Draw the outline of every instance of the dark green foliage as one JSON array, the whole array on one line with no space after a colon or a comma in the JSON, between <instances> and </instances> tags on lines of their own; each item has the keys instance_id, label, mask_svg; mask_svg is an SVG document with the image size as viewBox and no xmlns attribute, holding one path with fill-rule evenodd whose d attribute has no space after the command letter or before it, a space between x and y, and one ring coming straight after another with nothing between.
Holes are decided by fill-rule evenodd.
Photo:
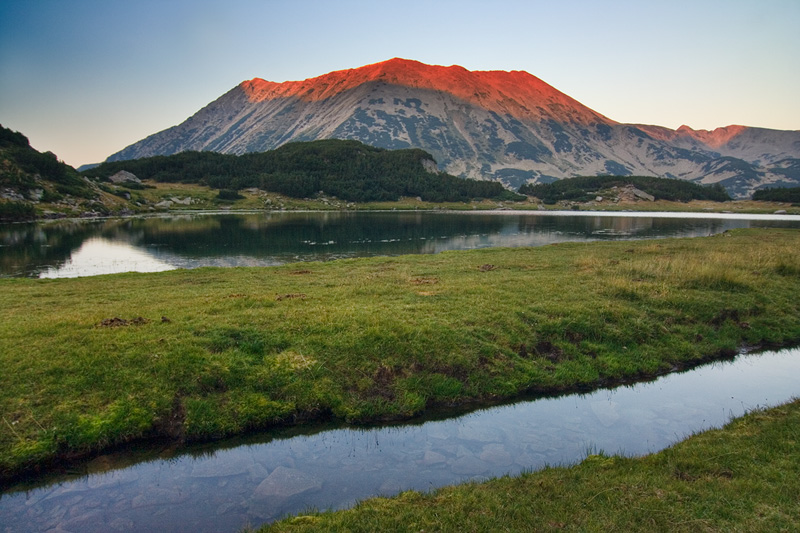
<instances>
[{"instance_id":1,"label":"dark green foliage","mask_svg":"<svg viewBox=\"0 0 800 533\"><path fill-rule=\"evenodd\" d=\"M35 218L35 210L32 204L24 202L7 201L9 202L0 202L0 221L18 221L31 220Z\"/></svg>"},{"instance_id":2,"label":"dark green foliage","mask_svg":"<svg viewBox=\"0 0 800 533\"><path fill-rule=\"evenodd\" d=\"M15 146L26 148L29 147L29 141L26 136L19 132L16 132L4 127L0 127L0 147Z\"/></svg>"},{"instance_id":3,"label":"dark green foliage","mask_svg":"<svg viewBox=\"0 0 800 533\"><path fill-rule=\"evenodd\" d=\"M752 199L759 201L789 202L794 203L800 203L800 187L794 187L790 188L767 188L758 190L754 192Z\"/></svg>"},{"instance_id":4,"label":"dark green foliage","mask_svg":"<svg viewBox=\"0 0 800 533\"><path fill-rule=\"evenodd\" d=\"M91 187L87 184L74 168L58 160L57 156L51 152L41 153L29 146L28 139L22 134L0 126L0 169L0 185L12 188L23 194L33 189L42 188L42 184L36 182L36 176L45 181L53 183L58 193L71 195L84 198L93 198L95 194Z\"/></svg>"},{"instance_id":5,"label":"dark green foliage","mask_svg":"<svg viewBox=\"0 0 800 533\"><path fill-rule=\"evenodd\" d=\"M685 180L640 176L589 176L563 179L547 184L526 184L519 188L520 193L540 198L545 204L553 204L562 200L587 201L593 198L598 191L616 186L621 187L631 185L654 196L656 200L662 200L686 202L691 200L730 201L730 197L721 185L704 186Z\"/></svg>"},{"instance_id":6,"label":"dark green foliage","mask_svg":"<svg viewBox=\"0 0 800 533\"><path fill-rule=\"evenodd\" d=\"M221 189L218 194L216 198L220 200L231 201L239 200L244 198L237 190L227 189Z\"/></svg>"},{"instance_id":7,"label":"dark green foliage","mask_svg":"<svg viewBox=\"0 0 800 533\"><path fill-rule=\"evenodd\" d=\"M136 160L107 162L85 172L87 176L103 179L121 170L132 172L139 178L167 182L198 183L221 189L236 189L255 187L297 198L309 197L321 191L347 201L392 201L404 196L417 196L431 202L466 201L475 198L517 199L499 183L460 179L449 174L428 172L422 162L428 161L435 163L428 153L419 149L387 150L365 145L357 141L322 140L318 141L289 143L275 150L261 153L249 153L238 156L208 152L185 152L169 156L158 156Z\"/></svg>"}]
</instances>

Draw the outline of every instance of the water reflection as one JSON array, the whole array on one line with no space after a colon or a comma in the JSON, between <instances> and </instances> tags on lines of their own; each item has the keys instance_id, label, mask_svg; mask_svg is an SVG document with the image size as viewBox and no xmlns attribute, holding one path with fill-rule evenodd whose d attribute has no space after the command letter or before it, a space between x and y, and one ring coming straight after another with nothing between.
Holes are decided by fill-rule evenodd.
<instances>
[{"instance_id":1,"label":"water reflection","mask_svg":"<svg viewBox=\"0 0 800 533\"><path fill-rule=\"evenodd\" d=\"M636 239L683 236L689 237L710 235L734 228L773 226L800 228L800 217L682 214L590 214L518 212L329 212L283 213L191 214L160 217L86 221L60 221L37 224L0 225L0 276L53 277L92 275L125 271L210 266L270 266L290 262L365 256L434 253L449 250L502 246L537 246L557 242L591 240Z\"/></svg>"},{"instance_id":2,"label":"water reflection","mask_svg":"<svg viewBox=\"0 0 800 533\"><path fill-rule=\"evenodd\" d=\"M174 269L173 266L129 245L102 238L93 237L83 242L79 249L72 254L59 268L51 267L39 273L39 278L59 278L96 275L111 272L123 272L127 271L142 272L156 272Z\"/></svg>"},{"instance_id":3,"label":"water reflection","mask_svg":"<svg viewBox=\"0 0 800 533\"><path fill-rule=\"evenodd\" d=\"M653 382L585 394L543 399L482 410L457 418L389 428L339 429L288 438L269 439L261 443L242 440L193 448L192 453L136 464L125 469L107 470L132 460L130 455L109 454L84 465L85 474L59 484L0 496L0 523L14 531L42 531L54 527L69 531L237 531L248 524L257 525L310 507L341 509L374 495L390 495L406 489L426 490L471 479L481 479L553 465L574 463L593 451L639 455L659 450L695 432L720 425L750 409L780 404L799 394L800 349L740 356L734 361L707 365L689 372L665 376Z\"/></svg>"}]
</instances>

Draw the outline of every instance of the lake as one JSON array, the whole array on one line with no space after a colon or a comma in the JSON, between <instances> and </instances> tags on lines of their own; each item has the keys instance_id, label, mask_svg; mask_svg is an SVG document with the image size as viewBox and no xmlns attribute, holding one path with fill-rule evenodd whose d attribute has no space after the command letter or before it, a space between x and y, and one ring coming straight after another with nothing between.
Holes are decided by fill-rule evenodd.
<instances>
[{"instance_id":1,"label":"lake","mask_svg":"<svg viewBox=\"0 0 800 533\"><path fill-rule=\"evenodd\" d=\"M749 410L781 404L800 394L800 348L774 352L742 354L731 361L717 362L642 383L589 393L543 398L483 409L451 418L384 427L330 428L303 435L303 430L279 431L187 448L178 453L168 444L104 455L72 468L61 476L16 486L0 496L0 529L21 532L45 531L54 528L69 531L149 531L237 532L247 525L257 526L289 513L301 513L310 507L340 509L371 496L392 495L406 489L427 490L446 485L578 462L589 454L601 451L636 456L658 451L699 431L719 426Z\"/></svg>"},{"instance_id":2,"label":"lake","mask_svg":"<svg viewBox=\"0 0 800 533\"><path fill-rule=\"evenodd\" d=\"M558 242L705 236L736 228L761 227L781 227L800 228L800 217L789 215L751 215L695 213L638 213L505 211L477 212L396 211L392 212L271 212L220 214L203 213L95 220L65 220L37 223L0 225L0 277L24 277L43 278L85 276L131 271L148 272L207 266L270 266L292 262L329 260L364 256L438 253L442 251L494 247L539 246Z\"/></svg>"}]
</instances>

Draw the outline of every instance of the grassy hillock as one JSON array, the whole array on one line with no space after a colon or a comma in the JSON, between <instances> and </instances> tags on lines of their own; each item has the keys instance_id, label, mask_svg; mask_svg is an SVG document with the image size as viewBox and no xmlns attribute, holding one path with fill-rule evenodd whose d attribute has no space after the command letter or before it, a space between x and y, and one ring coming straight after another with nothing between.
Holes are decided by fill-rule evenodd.
<instances>
[{"instance_id":1,"label":"grassy hillock","mask_svg":"<svg viewBox=\"0 0 800 533\"><path fill-rule=\"evenodd\" d=\"M641 176L589 176L562 179L548 184L526 184L519 188L519 193L537 197L547 204L552 204L562 201L586 202L592 200L599 194L614 187L621 188L631 185L653 196L658 200L686 202L693 200L707 200L719 202L726 202L732 199L721 185L704 186L691 182L682 180Z\"/></svg>"},{"instance_id":2,"label":"grassy hillock","mask_svg":"<svg viewBox=\"0 0 800 533\"><path fill-rule=\"evenodd\" d=\"M333 418L353 422L408 418L436 405L490 402L528 392L551 392L590 388L656 374L735 352L741 344L781 344L800 340L800 232L789 230L741 230L713 237L631 242L569 243L536 248L496 249L299 264L270 268L204 269L52 280L0 279L0 424L0 478L56 460L143 438L209 439L295 421Z\"/></svg>"},{"instance_id":3,"label":"grassy hillock","mask_svg":"<svg viewBox=\"0 0 800 533\"><path fill-rule=\"evenodd\" d=\"M185 152L169 156L159 156L135 160L105 163L86 171L85 175L96 178L105 178L121 170L131 172L139 178L158 182L195 183L221 189L234 191L246 188L257 188L295 198L311 197L320 191L346 201L360 202L395 201L402 197L421 197L423 201L440 202L460 202L478 198L513 199L518 197L495 182L465 180L443 173L434 171L436 163L427 152L417 149L389 150L371 147L358 141L331 140L290 143L272 151L239 155L230 155L211 152Z\"/></svg>"}]
</instances>

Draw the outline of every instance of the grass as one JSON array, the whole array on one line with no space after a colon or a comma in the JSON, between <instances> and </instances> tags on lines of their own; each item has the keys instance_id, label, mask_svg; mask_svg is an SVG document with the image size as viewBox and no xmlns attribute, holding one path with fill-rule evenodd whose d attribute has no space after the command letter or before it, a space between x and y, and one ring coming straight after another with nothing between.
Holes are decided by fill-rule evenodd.
<instances>
[{"instance_id":1,"label":"grass","mask_svg":"<svg viewBox=\"0 0 800 533\"><path fill-rule=\"evenodd\" d=\"M431 406L494 402L526 392L576 390L649 376L735 352L743 344L783 344L800 340L800 232L789 230L741 230L709 238L554 245L527 249L491 249L430 255L297 264L271 268L205 269L53 280L1 279L0 289L0 478L136 439L164 436L190 440L215 438L279 424L330 418L356 422L413 417Z\"/></svg>"},{"instance_id":2,"label":"grass","mask_svg":"<svg viewBox=\"0 0 800 533\"><path fill-rule=\"evenodd\" d=\"M259 530L263 532L300 531L466 531L473 532L506 531L672 531L678 532L717 531L798 531L800 521L800 399L786 405L763 411L754 412L733 421L722 429L701 433L658 453L640 458L599 455L590 455L581 463L571 468L549 468L538 472L446 488L427 494L409 491L392 498L375 498L359 503L354 509L329 513L315 513L289 518Z\"/></svg>"}]
</instances>

